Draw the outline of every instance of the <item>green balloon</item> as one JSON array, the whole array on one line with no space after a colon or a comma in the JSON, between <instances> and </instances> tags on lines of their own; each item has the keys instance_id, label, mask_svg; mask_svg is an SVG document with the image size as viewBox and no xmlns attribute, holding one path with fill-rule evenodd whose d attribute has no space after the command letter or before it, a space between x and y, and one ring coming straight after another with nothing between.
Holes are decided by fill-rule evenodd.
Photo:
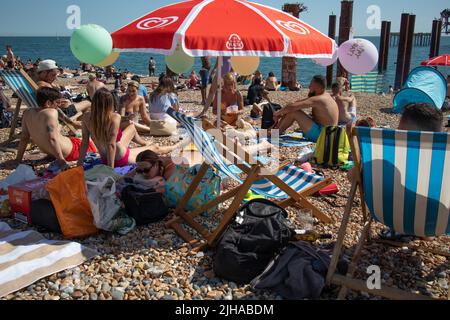
<instances>
[{"instance_id":1,"label":"green balloon","mask_svg":"<svg viewBox=\"0 0 450 320\"><path fill-rule=\"evenodd\" d=\"M192 57L188 55L183 51L181 49L177 49L172 56L167 56L165 59L167 65L171 71L177 74L185 73L186 72L190 70L193 66L195 61L194 57Z\"/></svg>"},{"instance_id":2,"label":"green balloon","mask_svg":"<svg viewBox=\"0 0 450 320\"><path fill-rule=\"evenodd\" d=\"M73 32L70 43L71 51L78 60L82 62L94 65L106 59L111 53L113 46L112 38L108 31L102 27L94 24L88 24L90 25L85 25Z\"/></svg>"}]
</instances>

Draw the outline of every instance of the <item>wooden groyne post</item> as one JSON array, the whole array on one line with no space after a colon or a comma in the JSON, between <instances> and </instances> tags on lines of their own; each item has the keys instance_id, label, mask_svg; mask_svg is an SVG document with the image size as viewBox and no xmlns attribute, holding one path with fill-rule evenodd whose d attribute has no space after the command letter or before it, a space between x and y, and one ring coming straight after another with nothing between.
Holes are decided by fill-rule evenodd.
<instances>
[{"instance_id":1,"label":"wooden groyne post","mask_svg":"<svg viewBox=\"0 0 450 320\"><path fill-rule=\"evenodd\" d=\"M430 59L439 55L440 45L440 41L442 29L442 21L437 19L433 21L432 28L431 40L430 51L429 57Z\"/></svg>"},{"instance_id":2,"label":"wooden groyne post","mask_svg":"<svg viewBox=\"0 0 450 320\"><path fill-rule=\"evenodd\" d=\"M379 73L383 73L387 68L388 63L389 53L391 34L390 35L391 27L391 22L389 21L382 21L382 24L380 40L379 61L378 67Z\"/></svg>"},{"instance_id":3,"label":"wooden groyne post","mask_svg":"<svg viewBox=\"0 0 450 320\"><path fill-rule=\"evenodd\" d=\"M335 14L329 16L329 26L328 35L331 39L335 39L336 37L336 26L337 18ZM327 67L327 83L330 88L333 82L333 72L334 68L333 64Z\"/></svg>"},{"instance_id":4,"label":"wooden groyne post","mask_svg":"<svg viewBox=\"0 0 450 320\"><path fill-rule=\"evenodd\" d=\"M292 57L283 57L282 62L282 78L281 80L282 86L289 88L291 90L295 90L297 82L297 59ZM295 4L284 4L282 8L283 11L288 13L292 15L297 18L299 18L301 13L304 9L303 5L297 3Z\"/></svg>"},{"instance_id":5,"label":"wooden groyne post","mask_svg":"<svg viewBox=\"0 0 450 320\"><path fill-rule=\"evenodd\" d=\"M349 40L352 27L353 19L353 0L342 0L341 3L341 11L339 31L339 46L348 40ZM342 65L338 61L337 72L337 77L343 77L348 78L348 73Z\"/></svg>"},{"instance_id":6,"label":"wooden groyne post","mask_svg":"<svg viewBox=\"0 0 450 320\"><path fill-rule=\"evenodd\" d=\"M413 45L415 22L415 15L404 13L401 18L401 28L400 32L398 52L396 73L395 84L394 88L397 90L401 89L409 73L410 67L411 56Z\"/></svg>"}]
</instances>

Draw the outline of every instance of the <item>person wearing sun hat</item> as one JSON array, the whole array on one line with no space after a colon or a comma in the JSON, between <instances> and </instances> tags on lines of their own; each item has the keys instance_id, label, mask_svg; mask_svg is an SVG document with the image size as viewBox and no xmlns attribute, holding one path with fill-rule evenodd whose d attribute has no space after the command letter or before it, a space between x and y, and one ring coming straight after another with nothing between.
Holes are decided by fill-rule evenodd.
<instances>
[{"instance_id":1,"label":"person wearing sun hat","mask_svg":"<svg viewBox=\"0 0 450 320\"><path fill-rule=\"evenodd\" d=\"M57 89L61 91L64 88L55 83L58 77L59 72L59 68L54 60L48 59L39 62L37 69L37 76L38 80L37 84L39 88L52 88ZM79 113L84 113L90 109L91 103L88 101L84 101L74 104L70 100L66 99L61 99L61 105L60 107L63 112L69 119L73 117ZM81 130L81 122L74 122L73 125Z\"/></svg>"}]
</instances>

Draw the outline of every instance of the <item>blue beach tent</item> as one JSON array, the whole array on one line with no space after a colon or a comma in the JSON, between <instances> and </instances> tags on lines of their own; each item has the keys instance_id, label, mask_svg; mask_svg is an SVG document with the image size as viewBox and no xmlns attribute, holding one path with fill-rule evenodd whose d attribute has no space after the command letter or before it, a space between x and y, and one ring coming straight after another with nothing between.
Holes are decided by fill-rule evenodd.
<instances>
[{"instance_id":1,"label":"blue beach tent","mask_svg":"<svg viewBox=\"0 0 450 320\"><path fill-rule=\"evenodd\" d=\"M421 66L411 71L405 83L404 88L395 95L394 100L394 113L402 113L405 106L411 103L427 103L433 105L439 109L441 109L445 101L446 91L446 81L443 75L436 69L429 67Z\"/></svg>"}]
</instances>

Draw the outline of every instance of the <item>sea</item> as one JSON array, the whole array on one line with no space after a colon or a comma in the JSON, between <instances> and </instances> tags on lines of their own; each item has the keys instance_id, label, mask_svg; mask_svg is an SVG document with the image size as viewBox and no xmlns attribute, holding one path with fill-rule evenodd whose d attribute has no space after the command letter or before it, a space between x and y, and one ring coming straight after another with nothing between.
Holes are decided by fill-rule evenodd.
<instances>
[{"instance_id":1,"label":"sea","mask_svg":"<svg viewBox=\"0 0 450 320\"><path fill-rule=\"evenodd\" d=\"M41 59L52 59L56 61L59 66L75 69L79 66L79 62L72 54L70 48L70 37L0 37L0 54L6 54L6 52L2 53L6 45L11 45L16 56L19 56L23 61ZM151 56L157 61L157 74L165 71L165 67L164 56L156 54L140 53L122 53L115 65L118 70L128 70L134 73L142 75L148 75L148 61ZM326 68L318 65L308 59L298 59L297 79L303 86L308 85L311 78L317 74L326 74ZM386 90L389 85L393 85L395 80L396 64L398 47L390 47L389 54L388 68L384 75L384 81ZM265 76L270 72L274 72L277 77L281 80L281 74L282 58L262 58L259 69ZM413 49L411 65L411 69L420 66L421 62L428 59L430 47L417 47ZM442 36L441 41L440 54L450 53L450 37ZM378 48L380 43L380 37L357 37L366 39L370 41ZM439 69L446 77L450 72L450 67L440 67ZM200 59L196 59L194 66L194 70L200 70Z\"/></svg>"}]
</instances>

